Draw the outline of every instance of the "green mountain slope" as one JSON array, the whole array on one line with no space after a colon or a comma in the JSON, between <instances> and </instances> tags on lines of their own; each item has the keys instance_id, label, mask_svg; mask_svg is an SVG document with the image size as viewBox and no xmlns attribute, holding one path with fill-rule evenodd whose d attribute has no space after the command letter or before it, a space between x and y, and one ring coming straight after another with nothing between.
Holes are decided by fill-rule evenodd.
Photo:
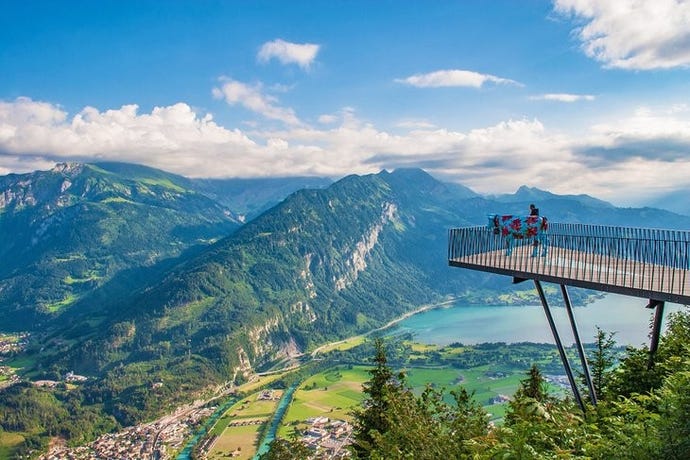
<instances>
[{"instance_id":1,"label":"green mountain slope","mask_svg":"<svg viewBox=\"0 0 690 460\"><path fill-rule=\"evenodd\" d=\"M193 245L206 244L232 232L240 225L229 211L208 198L188 188L179 177L139 166L136 179L94 165L62 164L50 171L0 177L0 244L0 311L3 316L2 330L26 329L27 325L40 327L41 321L53 318L72 307L76 301L92 292L124 270L153 265L162 260L178 256Z\"/></svg>"},{"instance_id":2,"label":"green mountain slope","mask_svg":"<svg viewBox=\"0 0 690 460\"><path fill-rule=\"evenodd\" d=\"M307 350L329 339L368 330L418 305L440 298L439 290L429 279L428 266L444 266L445 234L438 235L434 228L418 222L424 213L434 214L446 225L461 218L457 213L450 213L438 203L396 191L396 174L383 174L362 177L350 176L323 190L304 190L296 192L282 203L244 226L233 235L177 267L158 283L121 302L109 302L101 307L117 313L117 320L107 337L93 336L97 343L118 344L116 348L97 345L94 350L112 349L112 356L85 356L80 346L72 363L110 363L115 356L130 362L142 348L154 349L156 357L164 354L171 358L191 352L221 365L222 372L232 376L243 369L256 368L282 356ZM432 184L442 191L425 190L432 196L451 194L435 179ZM124 329L136 331L123 340L119 331Z\"/></svg>"}]
</instances>

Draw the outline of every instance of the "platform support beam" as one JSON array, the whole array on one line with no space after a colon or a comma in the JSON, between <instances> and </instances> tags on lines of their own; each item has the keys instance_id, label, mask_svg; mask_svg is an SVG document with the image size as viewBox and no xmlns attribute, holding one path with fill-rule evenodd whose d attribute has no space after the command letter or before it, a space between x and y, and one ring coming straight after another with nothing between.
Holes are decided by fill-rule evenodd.
<instances>
[{"instance_id":1,"label":"platform support beam","mask_svg":"<svg viewBox=\"0 0 690 460\"><path fill-rule=\"evenodd\" d=\"M577 326L574 315L572 306L566 286L561 284L560 286L569 319L576 344L586 383L588 388L591 401L595 406L597 403L597 397L591 376L591 374Z\"/></svg>"},{"instance_id":2,"label":"platform support beam","mask_svg":"<svg viewBox=\"0 0 690 460\"><path fill-rule=\"evenodd\" d=\"M539 280L535 279L534 282L543 306L550 327L565 370L575 398L584 414L586 411L585 406L576 383L575 379L559 335L544 292Z\"/></svg>"},{"instance_id":3,"label":"platform support beam","mask_svg":"<svg viewBox=\"0 0 690 460\"><path fill-rule=\"evenodd\" d=\"M665 303L664 301L654 300L650 300L650 301L646 308L655 308L652 330L650 348L650 354L648 362L648 369L651 369L654 363L654 356L658 348L661 332L663 315Z\"/></svg>"}]
</instances>

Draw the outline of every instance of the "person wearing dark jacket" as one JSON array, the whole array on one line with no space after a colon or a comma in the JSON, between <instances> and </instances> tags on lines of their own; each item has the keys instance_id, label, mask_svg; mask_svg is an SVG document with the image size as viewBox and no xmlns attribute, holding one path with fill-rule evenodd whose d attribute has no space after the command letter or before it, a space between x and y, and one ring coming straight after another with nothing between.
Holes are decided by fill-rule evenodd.
<instances>
[{"instance_id":1,"label":"person wearing dark jacket","mask_svg":"<svg viewBox=\"0 0 690 460\"><path fill-rule=\"evenodd\" d=\"M535 207L535 205L534 204L530 204L530 216L539 216L539 209Z\"/></svg>"}]
</instances>

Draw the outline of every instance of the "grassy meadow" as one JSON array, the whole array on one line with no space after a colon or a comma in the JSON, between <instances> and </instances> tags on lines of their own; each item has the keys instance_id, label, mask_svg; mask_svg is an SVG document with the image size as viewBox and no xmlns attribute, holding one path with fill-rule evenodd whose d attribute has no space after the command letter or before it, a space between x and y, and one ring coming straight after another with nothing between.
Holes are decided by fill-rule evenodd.
<instances>
[{"instance_id":1,"label":"grassy meadow","mask_svg":"<svg viewBox=\"0 0 690 460\"><path fill-rule=\"evenodd\" d=\"M258 437L260 433L261 425L247 425L249 426L226 427L215 442L205 458L209 460L229 458L233 451L240 454L232 458L239 460L252 459L257 449Z\"/></svg>"},{"instance_id":2,"label":"grassy meadow","mask_svg":"<svg viewBox=\"0 0 690 460\"><path fill-rule=\"evenodd\" d=\"M15 458L14 455L15 449L24 441L24 437L18 434L14 433L8 433L2 432L0 435L0 459L8 459Z\"/></svg>"},{"instance_id":3,"label":"grassy meadow","mask_svg":"<svg viewBox=\"0 0 690 460\"><path fill-rule=\"evenodd\" d=\"M261 391L252 394L242 399L228 409L219 419L210 431L211 435L218 436L208 454L206 458L211 459L227 458L229 454L237 450L239 454L235 459L251 459L256 452L262 426L270 422L276 409L283 392L279 390L269 390L272 395L270 400L260 399Z\"/></svg>"},{"instance_id":4,"label":"grassy meadow","mask_svg":"<svg viewBox=\"0 0 690 460\"><path fill-rule=\"evenodd\" d=\"M304 381L296 391L291 404L283 420L282 428L277 432L280 437L289 437L296 427L301 428L307 427L304 421L312 417L325 416L332 419L350 420L352 409L359 406L364 397L362 390L362 384L371 378L368 372L369 367L363 366L335 367L310 377Z\"/></svg>"}]
</instances>

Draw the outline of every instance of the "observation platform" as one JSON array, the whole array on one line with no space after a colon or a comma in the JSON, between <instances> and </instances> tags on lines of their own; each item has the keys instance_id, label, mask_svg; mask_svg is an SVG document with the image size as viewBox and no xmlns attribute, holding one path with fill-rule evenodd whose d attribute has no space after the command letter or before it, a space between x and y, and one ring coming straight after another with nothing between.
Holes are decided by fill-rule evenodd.
<instances>
[{"instance_id":1,"label":"observation platform","mask_svg":"<svg viewBox=\"0 0 690 460\"><path fill-rule=\"evenodd\" d=\"M573 224L551 223L548 232L547 255L531 257L533 247L531 240L516 240L511 256L505 256L505 237L495 234L485 226L449 229L448 265L513 276L518 279L531 279L662 301L690 305L690 231L632 228Z\"/></svg>"},{"instance_id":2,"label":"observation platform","mask_svg":"<svg viewBox=\"0 0 690 460\"><path fill-rule=\"evenodd\" d=\"M506 237L496 233L487 226L449 229L448 264L453 266L512 276L515 283L532 279L537 290L575 398L582 410L586 413L585 403L579 389L541 285L542 281L560 284L563 297L588 390L589 399L593 404L597 403L596 393L566 287L566 285L650 299L647 307L656 309L652 326L650 352L648 367L652 367L659 342L665 301L690 305L690 231L635 228L574 224L550 223L546 241L540 242L534 257L534 239L529 238L513 240L511 256L506 255L507 243ZM542 256L544 248L542 244L546 246L546 254Z\"/></svg>"}]
</instances>

